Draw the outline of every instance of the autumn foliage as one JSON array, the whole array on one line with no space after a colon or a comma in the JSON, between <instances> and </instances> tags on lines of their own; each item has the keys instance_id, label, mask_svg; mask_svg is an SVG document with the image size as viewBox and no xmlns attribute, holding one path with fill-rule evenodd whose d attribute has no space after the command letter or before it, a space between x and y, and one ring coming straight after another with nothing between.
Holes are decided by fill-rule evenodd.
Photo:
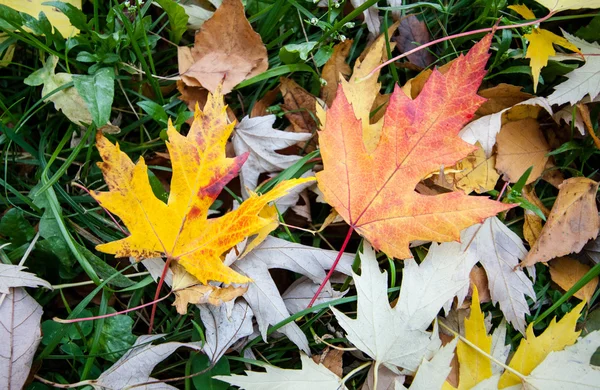
<instances>
[{"instance_id":1,"label":"autumn foliage","mask_svg":"<svg viewBox=\"0 0 600 390\"><path fill-rule=\"evenodd\" d=\"M401 258L412 257L407 245L413 240L425 240L441 242L458 240L461 230L511 207L482 197L471 197L459 192L429 196L415 192L416 184L427 175L454 164L476 149L460 139L458 133L485 100L476 94L484 75L492 35L488 35L473 47L466 56L459 57L444 76L435 69L417 99L411 100L396 86L385 115L381 134L374 150L367 150L364 140L372 137L357 118L342 88L338 88L337 97L327 112L325 126L319 134L324 170L317 174L318 184L326 199L350 225L379 249L394 257Z\"/></svg>"},{"instance_id":2,"label":"autumn foliage","mask_svg":"<svg viewBox=\"0 0 600 390\"><path fill-rule=\"evenodd\" d=\"M166 204L155 196L149 182L146 165L142 157L135 165L129 157L102 135L97 136L97 146L103 161L100 165L110 192L94 192L93 196L104 208L119 216L132 234L124 239L97 246L98 250L121 257L131 256L139 259L163 256L175 260L202 283L212 280L229 283L245 283L251 280L222 264L221 255L246 237L257 234L255 245L267 236L278 224L274 211L268 209L268 203L284 195L294 186L313 179L296 179L282 182L265 195L254 194L236 209L218 218L207 219L209 208L227 183L237 174L249 155L245 154L229 159L225 154L225 145L234 127L234 123L228 123L223 97L218 93L209 96L203 111L196 109L193 124L187 136L181 135L170 123L167 133L169 140L167 145L171 158L173 173L169 198Z\"/></svg>"}]
</instances>

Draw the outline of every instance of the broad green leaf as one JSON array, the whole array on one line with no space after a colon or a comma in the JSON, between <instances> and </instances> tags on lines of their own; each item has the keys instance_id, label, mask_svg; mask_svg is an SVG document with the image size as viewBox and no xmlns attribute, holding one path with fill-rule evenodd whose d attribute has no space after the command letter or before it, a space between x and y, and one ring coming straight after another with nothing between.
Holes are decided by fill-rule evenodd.
<instances>
[{"instance_id":1,"label":"broad green leaf","mask_svg":"<svg viewBox=\"0 0 600 390\"><path fill-rule=\"evenodd\" d=\"M114 79L115 77L113 68L100 68L93 76L81 75L73 76L73 82L78 92L85 102L91 114L94 123L97 127L101 127L107 124L110 120L110 116L114 95Z\"/></svg>"},{"instance_id":2,"label":"broad green leaf","mask_svg":"<svg viewBox=\"0 0 600 390\"><path fill-rule=\"evenodd\" d=\"M178 44L182 36L187 29L187 25L189 17L186 13L184 8L176 2L172 0L155 0L166 13L169 19L170 29L170 39L173 43Z\"/></svg>"}]
</instances>

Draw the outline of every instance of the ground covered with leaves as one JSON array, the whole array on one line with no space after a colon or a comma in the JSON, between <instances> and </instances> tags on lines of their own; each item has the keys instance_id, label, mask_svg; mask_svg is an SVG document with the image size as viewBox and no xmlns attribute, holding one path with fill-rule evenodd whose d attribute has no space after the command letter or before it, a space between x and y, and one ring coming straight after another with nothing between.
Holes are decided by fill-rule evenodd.
<instances>
[{"instance_id":1,"label":"ground covered with leaves","mask_svg":"<svg viewBox=\"0 0 600 390\"><path fill-rule=\"evenodd\" d=\"M99 389L347 389L600 389L599 228L600 139L597 134L600 111L600 1L547 0L414 2L393 0L303 1L261 0L51 1L0 0L0 88L2 157L0 243L0 389L94 388Z\"/></svg>"}]
</instances>

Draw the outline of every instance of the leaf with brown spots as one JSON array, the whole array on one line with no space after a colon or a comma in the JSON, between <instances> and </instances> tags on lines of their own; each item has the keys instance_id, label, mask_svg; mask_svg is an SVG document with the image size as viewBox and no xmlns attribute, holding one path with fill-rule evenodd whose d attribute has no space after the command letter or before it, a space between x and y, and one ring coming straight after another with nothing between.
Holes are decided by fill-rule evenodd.
<instances>
[{"instance_id":1,"label":"leaf with brown spots","mask_svg":"<svg viewBox=\"0 0 600 390\"><path fill-rule=\"evenodd\" d=\"M599 183L586 178L579 177L566 180L559 186L559 193L557 198L539 238L535 243L527 256L520 265L523 267L532 265L538 262L546 262L554 258L572 253L579 252L588 241L597 237L600 227L600 220L596 203L596 196Z\"/></svg>"},{"instance_id":2,"label":"leaf with brown spots","mask_svg":"<svg viewBox=\"0 0 600 390\"><path fill-rule=\"evenodd\" d=\"M228 123L225 105L221 93L209 95L204 110L195 112L194 121L187 136L180 135L170 122L167 132L169 139L167 145L171 158L173 173L168 201L164 203L154 195L149 182L146 165L142 157L135 165L129 157L102 135L97 136L97 146L103 161L99 165L109 188L108 192L92 192L92 196L104 207L121 218L131 235L123 239L97 246L97 250L121 257L133 257L140 259L163 256L177 262L202 283L212 280L227 283L245 283L251 280L224 265L221 258L223 253L248 236L258 234L257 240L262 239L277 226L277 220L263 215L277 215L268 204L287 193L292 187L312 179L298 179L282 182L265 195L260 196L253 194L237 209L219 218L207 219L209 208L227 183L238 174L249 154L244 154L235 158L226 158L225 146L235 124ZM269 208L267 213L261 214L265 208Z\"/></svg>"}]
</instances>

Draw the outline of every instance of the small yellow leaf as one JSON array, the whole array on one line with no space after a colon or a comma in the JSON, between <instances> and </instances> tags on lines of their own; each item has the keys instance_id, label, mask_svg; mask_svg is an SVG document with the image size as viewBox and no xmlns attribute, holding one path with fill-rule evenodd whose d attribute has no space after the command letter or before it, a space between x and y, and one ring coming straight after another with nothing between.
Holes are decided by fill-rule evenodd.
<instances>
[{"instance_id":1,"label":"small yellow leaf","mask_svg":"<svg viewBox=\"0 0 600 390\"><path fill-rule=\"evenodd\" d=\"M536 19L535 15L533 13L526 5L522 4L518 4L516 5L512 5L508 7L510 9L516 12L525 19L528 20Z\"/></svg>"},{"instance_id":2,"label":"small yellow leaf","mask_svg":"<svg viewBox=\"0 0 600 390\"><path fill-rule=\"evenodd\" d=\"M509 366L527 377L552 351L559 351L570 345L575 343L581 331L575 331L577 321L584 306L582 302L557 322L555 317L541 335L536 337L533 330L533 323L527 329L525 337L521 342L518 348L510 362ZM507 371L501 376L498 386L499 389L521 384L520 379L515 375Z\"/></svg>"},{"instance_id":3,"label":"small yellow leaf","mask_svg":"<svg viewBox=\"0 0 600 390\"><path fill-rule=\"evenodd\" d=\"M492 376L492 367L490 359L483 355L468 345L459 340L457 347L457 354L460 366L459 381L459 385L458 389L470 389L480 382ZM465 338L474 344L486 353L491 354L492 342L492 337L487 334L484 317L480 307L479 296L477 288L473 285L473 291L470 316L464 321L465 327Z\"/></svg>"},{"instance_id":4,"label":"small yellow leaf","mask_svg":"<svg viewBox=\"0 0 600 390\"><path fill-rule=\"evenodd\" d=\"M555 44L578 53L581 53L577 47L564 38L544 29L534 28L530 34L525 34L524 37L530 42L525 57L531 60L530 67L531 65L534 84L534 92L536 91L540 75L541 69L547 65L549 57L556 54L553 44Z\"/></svg>"}]
</instances>

